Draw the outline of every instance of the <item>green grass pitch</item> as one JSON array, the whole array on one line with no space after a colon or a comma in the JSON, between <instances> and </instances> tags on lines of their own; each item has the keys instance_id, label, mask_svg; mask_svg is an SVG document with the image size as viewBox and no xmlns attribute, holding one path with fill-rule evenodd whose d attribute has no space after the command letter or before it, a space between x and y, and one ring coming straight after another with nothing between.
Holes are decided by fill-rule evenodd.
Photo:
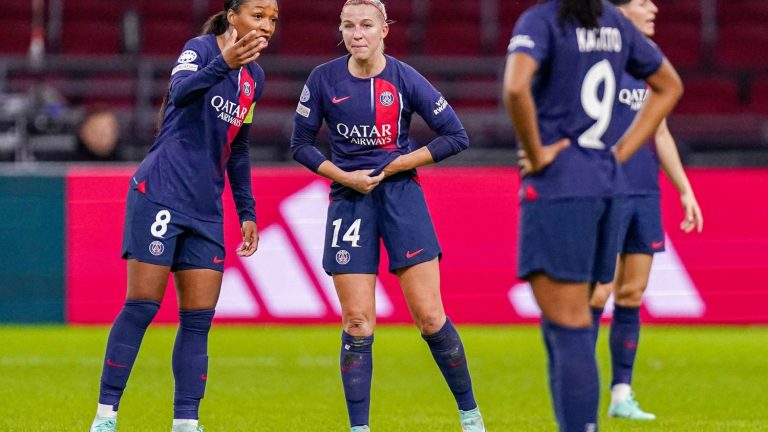
<instances>
[{"instance_id":1,"label":"green grass pitch","mask_svg":"<svg viewBox=\"0 0 768 432\"><path fill-rule=\"evenodd\" d=\"M600 431L768 431L768 327L645 327L633 386L643 408L658 415L655 422L640 423L606 418L610 367L607 344L607 327L603 326L598 350L602 387L600 415ZM337 326L308 326L246 327L218 325L211 334L208 390L201 409L201 422L209 432L264 431L349 431L338 370L339 330ZM0 432L87 431L95 411L101 363L108 327L0 327ZM468 354L477 397L490 432L525 431L555 431L545 374L545 356L537 327L527 326L459 326ZM417 331L412 327L380 326L376 334L371 426L375 432L423 431L428 432L459 431L457 411L452 398ZM148 332L121 405L118 431L170 431L173 388L170 360L175 327L152 326Z\"/></svg>"}]
</instances>

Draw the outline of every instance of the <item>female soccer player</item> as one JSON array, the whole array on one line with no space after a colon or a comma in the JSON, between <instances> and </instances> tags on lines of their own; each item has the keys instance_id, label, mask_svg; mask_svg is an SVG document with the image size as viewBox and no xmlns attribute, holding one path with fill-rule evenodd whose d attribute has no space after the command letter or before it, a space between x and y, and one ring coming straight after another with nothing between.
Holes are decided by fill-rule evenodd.
<instances>
[{"instance_id":1,"label":"female soccer player","mask_svg":"<svg viewBox=\"0 0 768 432\"><path fill-rule=\"evenodd\" d=\"M380 0L348 0L342 8L340 31L349 54L313 69L303 90L295 117L292 144L293 158L320 175L333 180L327 223L323 267L332 276L342 308L343 331L340 358L341 374L352 432L369 431L369 409L375 318L374 290L379 261L379 242L382 238L390 259L389 269L397 275L414 320L456 399L463 432L480 432L485 430L474 395L461 338L443 310L439 284L439 260L441 252L414 168L440 161L467 148L469 138L452 108L427 80L411 67L384 53L384 39L389 31L385 6ZM425 147L417 149L409 136L410 120L415 112L440 136ZM330 131L332 159L328 160L315 146L316 135L324 119Z\"/></svg>"},{"instance_id":2,"label":"female soccer player","mask_svg":"<svg viewBox=\"0 0 768 432\"><path fill-rule=\"evenodd\" d=\"M555 414L561 431L596 431L599 388L588 299L591 284L612 281L616 257L618 211L615 184L619 170L617 161L625 161L645 141L674 106L682 91L678 76L656 47L613 7L601 0L545 0L525 12L518 20L509 46L503 93L504 101L530 165L524 172L521 197L519 276L529 281L542 314L542 330L549 359L549 376ZM632 125L617 143L605 137L614 108L616 84L625 71L650 84L650 96Z\"/></svg>"},{"instance_id":3,"label":"female soccer player","mask_svg":"<svg viewBox=\"0 0 768 432\"><path fill-rule=\"evenodd\" d=\"M653 420L656 416L641 410L634 398L630 387L639 339L640 327L639 310L643 293L647 286L650 274L653 254L664 250L664 233L662 229L658 178L660 165L678 190L685 214L685 218L680 226L684 232L701 231L703 227L702 214L680 160L674 140L664 120L655 134L655 152L650 143L641 147L635 155L622 165L625 186L618 244L619 257L613 284L599 284L592 295L590 302L596 339L601 315L612 289L614 289L615 307L610 334L610 346L612 362L611 402L608 416L642 420ZM644 102L647 85L626 72L621 79L617 94L618 101L610 129L616 132L616 138L629 126ZM652 37L655 33L654 22L658 9L652 0L610 0L645 36Z\"/></svg>"},{"instance_id":4,"label":"female soccer player","mask_svg":"<svg viewBox=\"0 0 768 432\"><path fill-rule=\"evenodd\" d=\"M258 237L250 175L248 137L254 104L263 91L264 72L256 62L275 30L278 13L276 0L225 0L224 10L209 19L201 35L187 42L172 72L161 128L156 141L132 178L127 203L123 249L128 271L127 299L110 332L103 367L97 413L91 427L92 432L115 431L118 406L146 329L158 310L166 288L169 272L173 272L179 301L180 323L173 352L172 364L175 381L173 432L198 431L198 410L207 382L207 340L221 286L224 257L222 195L225 171L229 176L243 235L243 244L237 250L237 256L251 256L257 249Z\"/></svg>"}]
</instances>

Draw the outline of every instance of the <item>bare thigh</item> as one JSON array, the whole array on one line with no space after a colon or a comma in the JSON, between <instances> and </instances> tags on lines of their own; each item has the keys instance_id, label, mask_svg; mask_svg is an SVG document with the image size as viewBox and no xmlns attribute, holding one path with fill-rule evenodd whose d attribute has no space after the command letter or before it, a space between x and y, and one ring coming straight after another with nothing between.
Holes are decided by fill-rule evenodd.
<instances>
[{"instance_id":1,"label":"bare thigh","mask_svg":"<svg viewBox=\"0 0 768 432\"><path fill-rule=\"evenodd\" d=\"M538 273L530 279L535 297L544 317L558 325L576 328L591 327L592 318L589 306L590 288L589 283L574 283L555 280L542 273Z\"/></svg>"},{"instance_id":2,"label":"bare thigh","mask_svg":"<svg viewBox=\"0 0 768 432\"><path fill-rule=\"evenodd\" d=\"M408 267L396 271L400 284L411 314L417 327L425 335L433 334L439 331L445 323L446 317L442 301L440 289L440 280L439 259L435 259Z\"/></svg>"},{"instance_id":3,"label":"bare thigh","mask_svg":"<svg viewBox=\"0 0 768 432\"><path fill-rule=\"evenodd\" d=\"M359 337L372 335L375 329L376 322L375 309L375 290L376 274L334 274L333 279L342 310L342 322L344 331L353 336Z\"/></svg>"},{"instance_id":4,"label":"bare thigh","mask_svg":"<svg viewBox=\"0 0 768 432\"><path fill-rule=\"evenodd\" d=\"M150 300L158 302L162 301L167 285L170 272L170 267L140 262L134 258L127 261L127 292L126 296L127 300Z\"/></svg>"},{"instance_id":5,"label":"bare thigh","mask_svg":"<svg viewBox=\"0 0 768 432\"><path fill-rule=\"evenodd\" d=\"M206 269L189 269L175 272L174 278L176 286L179 308L181 310L205 310L215 308L220 294L223 273L214 270Z\"/></svg>"}]
</instances>

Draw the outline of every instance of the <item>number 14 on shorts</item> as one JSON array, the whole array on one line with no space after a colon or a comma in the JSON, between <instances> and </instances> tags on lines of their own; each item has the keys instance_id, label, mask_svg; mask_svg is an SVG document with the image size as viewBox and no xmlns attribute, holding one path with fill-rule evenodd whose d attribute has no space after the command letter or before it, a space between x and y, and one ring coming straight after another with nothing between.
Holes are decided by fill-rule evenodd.
<instances>
[{"instance_id":1,"label":"number 14 on shorts","mask_svg":"<svg viewBox=\"0 0 768 432\"><path fill-rule=\"evenodd\" d=\"M358 243L360 239L359 233L361 224L361 219L356 219L342 237L342 241L350 242L352 247L360 247ZM340 232L342 224L342 219L340 218L333 221L334 230L332 242L332 247L339 247L338 240L338 236Z\"/></svg>"}]
</instances>

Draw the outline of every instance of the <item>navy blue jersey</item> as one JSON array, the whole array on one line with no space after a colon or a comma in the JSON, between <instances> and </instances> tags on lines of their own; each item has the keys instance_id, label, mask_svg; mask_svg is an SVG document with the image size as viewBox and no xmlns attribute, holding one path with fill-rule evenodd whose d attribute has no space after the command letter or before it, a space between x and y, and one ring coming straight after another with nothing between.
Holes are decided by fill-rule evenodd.
<instances>
[{"instance_id":1,"label":"navy blue jersey","mask_svg":"<svg viewBox=\"0 0 768 432\"><path fill-rule=\"evenodd\" d=\"M316 135L324 120L330 132L331 161L345 172L363 169L381 169L399 155L411 152L417 147L408 134L412 113L418 113L432 130L441 135L427 146L436 162L459 152L468 147L468 138L460 121L447 101L426 79L410 66L390 56L386 56L386 66L380 74L372 78L355 78L348 70L349 54L317 67L312 72L302 92L294 119L291 149L295 159L314 171L327 159L315 146Z\"/></svg>"},{"instance_id":2,"label":"navy blue jersey","mask_svg":"<svg viewBox=\"0 0 768 432\"><path fill-rule=\"evenodd\" d=\"M145 192L147 199L201 220L223 221L221 197L224 187L225 170L228 174L240 220L255 220L255 203L251 189L248 135L255 102L261 95L264 83L264 72L256 62L237 69L231 69L224 61L214 35L204 35L188 40L172 71L167 104L160 133L132 179L134 186Z\"/></svg>"},{"instance_id":3,"label":"navy blue jersey","mask_svg":"<svg viewBox=\"0 0 768 432\"><path fill-rule=\"evenodd\" d=\"M532 90L535 102L542 143L546 146L563 138L571 139L572 145L560 153L556 160L541 173L525 177L523 184L526 190L534 189L541 198L552 198L582 196L609 196L615 194L620 171L610 149L617 140L608 140L606 136L617 101L618 82L625 71L641 80L654 73L661 65L663 57L658 48L644 36L610 3L603 1L604 11L595 29L585 28L573 21L560 22L558 0L546 0L523 13L517 23L507 53L526 53L536 60L538 68Z\"/></svg>"},{"instance_id":4,"label":"navy blue jersey","mask_svg":"<svg viewBox=\"0 0 768 432\"><path fill-rule=\"evenodd\" d=\"M635 195L660 194L658 179L659 173L659 163L653 143L650 141L644 145L628 160L622 166L624 194ZM628 74L623 74L617 95L618 104L614 112L610 127L605 136L610 140L618 140L629 127L637 114L644 104L649 92L646 83L635 78Z\"/></svg>"}]
</instances>

